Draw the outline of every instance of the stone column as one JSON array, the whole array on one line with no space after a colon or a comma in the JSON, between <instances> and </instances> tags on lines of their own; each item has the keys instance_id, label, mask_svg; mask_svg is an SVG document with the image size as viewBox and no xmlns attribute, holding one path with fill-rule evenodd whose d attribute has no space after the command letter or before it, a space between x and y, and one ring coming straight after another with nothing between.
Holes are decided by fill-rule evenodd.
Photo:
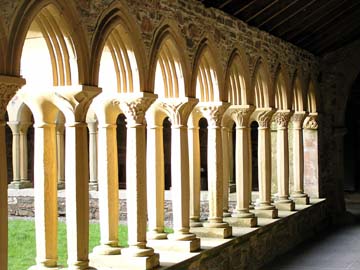
<instances>
[{"instance_id":1,"label":"stone column","mask_svg":"<svg viewBox=\"0 0 360 270\"><path fill-rule=\"evenodd\" d=\"M163 127L162 125L148 121L147 132L147 162L146 166L147 170L147 190L148 194L147 198L148 206L148 239L166 239L167 237L166 233L164 233L164 191L165 187L164 182L164 159L163 136ZM152 110L150 114L156 114ZM155 115L151 115L151 117L156 117Z\"/></svg>"},{"instance_id":2,"label":"stone column","mask_svg":"<svg viewBox=\"0 0 360 270\"><path fill-rule=\"evenodd\" d=\"M304 193L304 158L303 135L303 129L302 131L303 122L306 116L306 112L295 112L291 119L292 127L293 141L292 139L293 149L293 169L294 185L293 192L291 196L293 200L296 204L309 204L309 199L308 195Z\"/></svg>"},{"instance_id":3,"label":"stone column","mask_svg":"<svg viewBox=\"0 0 360 270\"><path fill-rule=\"evenodd\" d=\"M230 171L230 166L229 161L230 163L229 142L229 133L230 129L227 127L222 126L222 136L223 156L223 207L223 217L227 217L231 216L231 215L228 210L229 210L229 191Z\"/></svg>"},{"instance_id":4,"label":"stone column","mask_svg":"<svg viewBox=\"0 0 360 270\"><path fill-rule=\"evenodd\" d=\"M98 123L95 121L91 121L93 122L88 122L89 136L89 173L90 177L89 184L89 190L98 190Z\"/></svg>"},{"instance_id":5,"label":"stone column","mask_svg":"<svg viewBox=\"0 0 360 270\"><path fill-rule=\"evenodd\" d=\"M271 218L277 218L277 210L275 206L271 205L271 148L270 125L270 121L274 112L271 108L269 109L260 109L255 112L257 121L259 125L258 132L258 167L259 189L259 203L255 207L255 213L258 217Z\"/></svg>"},{"instance_id":6,"label":"stone column","mask_svg":"<svg viewBox=\"0 0 360 270\"><path fill-rule=\"evenodd\" d=\"M18 94L30 109L34 116L35 121L34 128L34 192L35 224L36 246L36 265L30 269L49 269L57 267L57 226L58 222L57 205L57 180L56 157L56 128L55 121L58 110L53 101L53 91L48 91L38 92L34 93L28 89L21 89Z\"/></svg>"},{"instance_id":7,"label":"stone column","mask_svg":"<svg viewBox=\"0 0 360 270\"><path fill-rule=\"evenodd\" d=\"M36 250L36 265L32 269L46 269L57 266L57 184L56 161L56 127L55 123L49 123L40 121L35 118L34 131L34 192L35 196L34 200L35 216Z\"/></svg>"},{"instance_id":8,"label":"stone column","mask_svg":"<svg viewBox=\"0 0 360 270\"><path fill-rule=\"evenodd\" d=\"M33 124L30 122L22 122L20 126L20 146L21 150L20 161L20 181L24 187L25 186L31 187L32 185L28 177L28 145L27 136L28 128Z\"/></svg>"},{"instance_id":9,"label":"stone column","mask_svg":"<svg viewBox=\"0 0 360 270\"><path fill-rule=\"evenodd\" d=\"M249 156L249 139L250 135L249 120L250 116L254 109L252 106L232 106L229 110L231 117L236 124L236 141L235 148L236 146L235 154L236 173L235 171L236 178L236 207L232 214L232 218L224 219L234 226L238 226L253 227L257 225L257 220L254 214L249 212L249 205L251 193L249 186L251 185L250 180L251 159Z\"/></svg>"},{"instance_id":10,"label":"stone column","mask_svg":"<svg viewBox=\"0 0 360 270\"><path fill-rule=\"evenodd\" d=\"M200 202L201 184L200 177L201 179L200 166L200 151L199 128L198 122L200 118L199 113L196 108L191 114L189 118L188 125L188 134L189 156L189 172L190 194L190 227L200 227L203 225L200 221Z\"/></svg>"},{"instance_id":11,"label":"stone column","mask_svg":"<svg viewBox=\"0 0 360 270\"><path fill-rule=\"evenodd\" d=\"M99 120L98 138L100 147L98 148L99 160L98 158L99 176L98 188L99 206L100 236L101 245L94 248L94 254L109 255L120 254L120 249L118 246L118 230L119 210L118 163L116 118L106 124Z\"/></svg>"},{"instance_id":12,"label":"stone column","mask_svg":"<svg viewBox=\"0 0 360 270\"><path fill-rule=\"evenodd\" d=\"M292 211L295 209L295 205L293 201L289 199L289 158L288 135L288 125L290 117L292 113L289 111L280 110L275 113L274 118L276 125L277 146L276 157L277 162L276 167L277 165L278 194L277 199L275 204L278 210L283 210Z\"/></svg>"},{"instance_id":13,"label":"stone column","mask_svg":"<svg viewBox=\"0 0 360 270\"><path fill-rule=\"evenodd\" d=\"M229 104L226 103L219 102L209 103L199 106L200 111L208 121L208 179L209 215L208 222L203 223L204 228L200 228L199 232L193 228L193 230L197 235L202 236L226 238L232 236L232 229L229 224L223 221L223 165L222 160L223 156L222 151L221 123L223 115Z\"/></svg>"},{"instance_id":14,"label":"stone column","mask_svg":"<svg viewBox=\"0 0 360 270\"><path fill-rule=\"evenodd\" d=\"M12 122L8 122L8 126L11 128L12 134L12 155L13 175L13 181L9 184L9 188L12 188L17 189L21 188L20 177L20 154L21 156L20 149L20 124L17 120Z\"/></svg>"},{"instance_id":15,"label":"stone column","mask_svg":"<svg viewBox=\"0 0 360 270\"><path fill-rule=\"evenodd\" d=\"M147 202L146 179L146 163L145 130L145 113L155 98L154 94L144 93L139 93L138 96L133 95L128 98L124 97L120 105L123 112L127 118L127 140L126 167L127 201L128 241L129 247L122 250L122 254L133 257L151 257L156 256L153 249L146 246ZM152 268L159 264L156 261Z\"/></svg>"},{"instance_id":16,"label":"stone column","mask_svg":"<svg viewBox=\"0 0 360 270\"><path fill-rule=\"evenodd\" d=\"M57 168L58 182L57 187L58 185L58 190L63 189L65 189L65 128L63 123L57 123L56 131L56 135L57 155Z\"/></svg>"},{"instance_id":17,"label":"stone column","mask_svg":"<svg viewBox=\"0 0 360 270\"><path fill-rule=\"evenodd\" d=\"M65 130L65 168L66 190L66 211L68 258L68 268L72 270L79 269L88 269L89 265L89 261L88 256L89 250L89 182L88 141L88 133L86 121L85 121L88 108L91 101L100 91L98 87L85 86L56 87L54 91L54 101L57 107L60 108L66 119Z\"/></svg>"},{"instance_id":18,"label":"stone column","mask_svg":"<svg viewBox=\"0 0 360 270\"><path fill-rule=\"evenodd\" d=\"M0 173L0 221L1 219L0 226L0 269L8 269L8 198L7 157L6 152L5 131L5 119L6 107L10 100L15 94L17 90L25 84L25 80L21 78L16 77L2 76L0 74L0 164L1 168Z\"/></svg>"},{"instance_id":19,"label":"stone column","mask_svg":"<svg viewBox=\"0 0 360 270\"><path fill-rule=\"evenodd\" d=\"M234 150L233 139L233 131L232 127L229 127L227 131L228 131L228 151L229 169L229 192L231 193L235 192L236 186L236 182L234 174L234 153L233 148Z\"/></svg>"}]
</instances>

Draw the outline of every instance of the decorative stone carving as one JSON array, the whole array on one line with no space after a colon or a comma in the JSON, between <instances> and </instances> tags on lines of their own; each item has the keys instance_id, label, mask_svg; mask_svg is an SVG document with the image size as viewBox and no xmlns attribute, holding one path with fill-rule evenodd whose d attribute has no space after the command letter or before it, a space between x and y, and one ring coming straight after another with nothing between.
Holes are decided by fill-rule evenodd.
<instances>
[{"instance_id":1,"label":"decorative stone carving","mask_svg":"<svg viewBox=\"0 0 360 270\"><path fill-rule=\"evenodd\" d=\"M173 101L165 102L167 101L160 102L159 101L158 106L166 112L170 117L170 118L172 125L177 126L186 126L187 120L189 116L197 102L197 100L195 99L185 99L187 100L179 101Z\"/></svg>"},{"instance_id":2,"label":"decorative stone carving","mask_svg":"<svg viewBox=\"0 0 360 270\"><path fill-rule=\"evenodd\" d=\"M258 122L260 128L269 128L270 126L272 116L274 113L274 111L272 110L263 110L259 111L256 117L257 122Z\"/></svg>"},{"instance_id":3,"label":"decorative stone carving","mask_svg":"<svg viewBox=\"0 0 360 270\"><path fill-rule=\"evenodd\" d=\"M154 102L155 98L156 97L149 97L143 96L145 97L136 97L133 99L128 99L120 102L120 105L121 109L127 118L127 122L128 126L140 125L144 125L146 123L145 118L145 114L150 105Z\"/></svg>"},{"instance_id":4,"label":"decorative stone carving","mask_svg":"<svg viewBox=\"0 0 360 270\"><path fill-rule=\"evenodd\" d=\"M274 120L277 125L277 129L283 129L287 128L288 124L290 119L291 113L290 111L277 111L274 116Z\"/></svg>"},{"instance_id":5,"label":"decorative stone carving","mask_svg":"<svg viewBox=\"0 0 360 270\"><path fill-rule=\"evenodd\" d=\"M0 119L4 121L5 111L6 113L7 106L12 97L16 94L16 91L22 87L25 83L25 80L21 78L17 77L4 76L0 76Z\"/></svg>"},{"instance_id":6,"label":"decorative stone carving","mask_svg":"<svg viewBox=\"0 0 360 270\"><path fill-rule=\"evenodd\" d=\"M315 113L311 113L305 118L303 126L304 130L305 129L317 130L318 128L318 123L317 119L318 115Z\"/></svg>"},{"instance_id":7,"label":"decorative stone carving","mask_svg":"<svg viewBox=\"0 0 360 270\"><path fill-rule=\"evenodd\" d=\"M224 112L225 112L229 105L228 103L224 103L220 102L218 103L210 103L207 105L200 105L198 108L199 110L207 120L208 122L209 127L220 127Z\"/></svg>"},{"instance_id":8,"label":"decorative stone carving","mask_svg":"<svg viewBox=\"0 0 360 270\"><path fill-rule=\"evenodd\" d=\"M307 114L306 112L295 112L291 118L290 120L292 124L292 128L295 129L301 129L303 124L303 122Z\"/></svg>"},{"instance_id":9,"label":"decorative stone carving","mask_svg":"<svg viewBox=\"0 0 360 270\"><path fill-rule=\"evenodd\" d=\"M237 127L248 127L249 121L251 114L254 110L254 107L250 106L248 107L242 108L236 107L234 108L230 107L230 116L234 121L235 122Z\"/></svg>"}]
</instances>

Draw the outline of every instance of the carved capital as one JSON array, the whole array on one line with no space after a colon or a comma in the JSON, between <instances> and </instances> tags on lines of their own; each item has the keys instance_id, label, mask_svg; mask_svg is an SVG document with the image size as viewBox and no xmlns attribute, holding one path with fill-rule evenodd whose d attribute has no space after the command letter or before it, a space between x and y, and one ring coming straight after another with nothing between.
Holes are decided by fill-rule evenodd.
<instances>
[{"instance_id":1,"label":"carved capital","mask_svg":"<svg viewBox=\"0 0 360 270\"><path fill-rule=\"evenodd\" d=\"M292 124L292 129L302 129L303 124L304 120L307 115L307 113L305 112L295 112L291 118L290 120Z\"/></svg>"},{"instance_id":2,"label":"carved capital","mask_svg":"<svg viewBox=\"0 0 360 270\"><path fill-rule=\"evenodd\" d=\"M269 109L260 109L255 111L254 113L255 115L255 119L258 123L259 124L259 128L270 128L271 119L274 113L274 109L273 111L270 107Z\"/></svg>"},{"instance_id":3,"label":"carved capital","mask_svg":"<svg viewBox=\"0 0 360 270\"><path fill-rule=\"evenodd\" d=\"M198 102L196 99L192 99L188 98L189 99L177 100L167 100L161 101L157 104L160 108L161 109L165 111L168 116L169 114L170 120L173 126L186 126L186 124L190 114L197 103Z\"/></svg>"},{"instance_id":4,"label":"carved capital","mask_svg":"<svg viewBox=\"0 0 360 270\"><path fill-rule=\"evenodd\" d=\"M292 112L288 111L276 111L273 118L277 126L277 129L286 129L288 125Z\"/></svg>"},{"instance_id":5,"label":"carved capital","mask_svg":"<svg viewBox=\"0 0 360 270\"><path fill-rule=\"evenodd\" d=\"M123 98L120 103L120 107L122 111L125 115L127 119L128 128L129 127L143 125L145 125L146 121L145 120L145 114L147 110L150 106L155 100L156 96L152 94L144 93L139 94L141 95L130 95L124 94Z\"/></svg>"},{"instance_id":6,"label":"carved capital","mask_svg":"<svg viewBox=\"0 0 360 270\"><path fill-rule=\"evenodd\" d=\"M11 99L21 87L25 84L25 80L19 77L3 76L0 75L0 120L4 121L5 114L7 107L8 104Z\"/></svg>"},{"instance_id":7,"label":"carved capital","mask_svg":"<svg viewBox=\"0 0 360 270\"><path fill-rule=\"evenodd\" d=\"M237 127L248 127L249 123L250 117L255 108L252 106L232 106L229 108L229 112L230 116L236 124Z\"/></svg>"},{"instance_id":8,"label":"carved capital","mask_svg":"<svg viewBox=\"0 0 360 270\"><path fill-rule=\"evenodd\" d=\"M87 86L78 85L80 86L65 86L55 87L55 94L54 103L61 109L68 121L75 122L84 122L86 119L86 115L89 107L94 97L100 93L100 88Z\"/></svg>"},{"instance_id":9,"label":"carved capital","mask_svg":"<svg viewBox=\"0 0 360 270\"><path fill-rule=\"evenodd\" d=\"M317 130L318 128L318 123L317 119L318 117L317 113L310 113L305 119L303 124L303 128L306 129Z\"/></svg>"},{"instance_id":10,"label":"carved capital","mask_svg":"<svg viewBox=\"0 0 360 270\"><path fill-rule=\"evenodd\" d=\"M207 103L201 104L198 108L198 109L207 120L208 122L208 126L211 127L220 127L223 116L226 110L229 106L229 104L227 103L220 102L218 103Z\"/></svg>"}]
</instances>

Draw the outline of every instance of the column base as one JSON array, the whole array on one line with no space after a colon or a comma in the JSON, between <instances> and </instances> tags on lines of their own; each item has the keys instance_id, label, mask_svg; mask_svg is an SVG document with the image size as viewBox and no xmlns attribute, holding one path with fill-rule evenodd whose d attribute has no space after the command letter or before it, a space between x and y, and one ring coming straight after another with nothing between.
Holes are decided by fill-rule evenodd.
<instances>
[{"instance_id":1,"label":"column base","mask_svg":"<svg viewBox=\"0 0 360 270\"><path fill-rule=\"evenodd\" d=\"M98 269L102 269L107 268L105 269L120 270L137 270L152 269L159 266L159 254L155 253L149 256L141 257L136 257L124 255L97 255L93 253L89 255L90 259L90 263L91 267Z\"/></svg>"},{"instance_id":2,"label":"column base","mask_svg":"<svg viewBox=\"0 0 360 270\"><path fill-rule=\"evenodd\" d=\"M295 205L294 201L290 200L286 200L288 201L278 201L274 203L277 209L281 211L294 211L295 209Z\"/></svg>"},{"instance_id":3,"label":"column base","mask_svg":"<svg viewBox=\"0 0 360 270\"><path fill-rule=\"evenodd\" d=\"M223 212L223 217L231 217L231 213L229 212L227 211L229 210L227 210Z\"/></svg>"},{"instance_id":4,"label":"column base","mask_svg":"<svg viewBox=\"0 0 360 270\"><path fill-rule=\"evenodd\" d=\"M62 182L57 184L57 189L60 190L64 190L65 188L65 182Z\"/></svg>"},{"instance_id":5,"label":"column base","mask_svg":"<svg viewBox=\"0 0 360 270\"><path fill-rule=\"evenodd\" d=\"M33 186L31 182L29 181L14 181L12 182L8 185L9 190L10 189L19 189L32 188Z\"/></svg>"},{"instance_id":6,"label":"column base","mask_svg":"<svg viewBox=\"0 0 360 270\"><path fill-rule=\"evenodd\" d=\"M108 245L100 245L95 247L94 246L93 252L94 254L101 255L117 255L121 254L121 248L115 246L115 247Z\"/></svg>"},{"instance_id":7,"label":"column base","mask_svg":"<svg viewBox=\"0 0 360 270\"><path fill-rule=\"evenodd\" d=\"M267 207L262 206L258 207L254 207L256 208L250 212L252 212L257 216L255 217L262 218L268 218L273 219L278 218L278 210L273 206L271 205Z\"/></svg>"},{"instance_id":8,"label":"column base","mask_svg":"<svg viewBox=\"0 0 360 270\"><path fill-rule=\"evenodd\" d=\"M57 270L62 269L64 268L60 266L48 267L50 266L39 265L35 265L30 267L29 266L28 270L49 270L47 269L52 270Z\"/></svg>"},{"instance_id":9,"label":"column base","mask_svg":"<svg viewBox=\"0 0 360 270\"><path fill-rule=\"evenodd\" d=\"M191 228L190 231L191 232L195 234L200 237L211 238L227 238L232 236L232 227L227 223L215 223L203 222L203 227L199 227Z\"/></svg>"},{"instance_id":10,"label":"column base","mask_svg":"<svg viewBox=\"0 0 360 270\"><path fill-rule=\"evenodd\" d=\"M293 194L291 197L295 204L304 205L308 205L310 204L310 200L308 195L306 194L300 194L303 196L299 196L298 194Z\"/></svg>"},{"instance_id":11,"label":"column base","mask_svg":"<svg viewBox=\"0 0 360 270\"><path fill-rule=\"evenodd\" d=\"M167 239L167 233L163 232L152 231L148 231L147 234L147 239L150 240L156 240Z\"/></svg>"},{"instance_id":12,"label":"column base","mask_svg":"<svg viewBox=\"0 0 360 270\"><path fill-rule=\"evenodd\" d=\"M98 191L98 183L91 183L90 181L89 186L89 190L92 191Z\"/></svg>"},{"instance_id":13,"label":"column base","mask_svg":"<svg viewBox=\"0 0 360 270\"><path fill-rule=\"evenodd\" d=\"M92 269L96 270L95 269L89 266L89 261L76 261L78 262L69 263L69 266L66 268L64 269L71 270L88 270Z\"/></svg>"},{"instance_id":14,"label":"column base","mask_svg":"<svg viewBox=\"0 0 360 270\"><path fill-rule=\"evenodd\" d=\"M190 220L190 228L199 227L203 227L203 222L200 221Z\"/></svg>"},{"instance_id":15,"label":"column base","mask_svg":"<svg viewBox=\"0 0 360 270\"><path fill-rule=\"evenodd\" d=\"M224 221L228 223L232 226L235 227L256 227L257 225L257 217L252 213L242 211L240 212L238 211L234 211L231 217L224 218Z\"/></svg>"},{"instance_id":16,"label":"column base","mask_svg":"<svg viewBox=\"0 0 360 270\"><path fill-rule=\"evenodd\" d=\"M186 252L192 252L196 251L200 249L200 238L195 238L191 240L175 240L171 239L165 240L148 240L147 243L149 246L157 250L164 251Z\"/></svg>"}]
</instances>

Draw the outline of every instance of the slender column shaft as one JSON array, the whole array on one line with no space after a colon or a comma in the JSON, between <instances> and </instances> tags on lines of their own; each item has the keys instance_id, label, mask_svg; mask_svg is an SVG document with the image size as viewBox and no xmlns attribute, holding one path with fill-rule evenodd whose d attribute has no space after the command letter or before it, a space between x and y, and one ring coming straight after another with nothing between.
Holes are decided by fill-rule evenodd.
<instances>
[{"instance_id":1,"label":"slender column shaft","mask_svg":"<svg viewBox=\"0 0 360 270\"><path fill-rule=\"evenodd\" d=\"M98 126L97 122L90 122L92 123L88 123L89 133L89 167L90 179L89 188L92 190L98 190Z\"/></svg>"},{"instance_id":2,"label":"slender column shaft","mask_svg":"<svg viewBox=\"0 0 360 270\"><path fill-rule=\"evenodd\" d=\"M209 219L208 219L210 223L221 223L223 220L222 213L223 215L223 183L222 152L221 129L219 126L210 126L209 124L208 129L208 177L209 211Z\"/></svg>"},{"instance_id":3,"label":"slender column shaft","mask_svg":"<svg viewBox=\"0 0 360 270\"><path fill-rule=\"evenodd\" d=\"M228 159L229 167L228 165L229 171L229 183L234 184L235 184L236 181L234 175L234 159L233 148L234 148L232 136L233 136L233 132L232 128L227 130L227 134L228 152Z\"/></svg>"},{"instance_id":4,"label":"slender column shaft","mask_svg":"<svg viewBox=\"0 0 360 270\"><path fill-rule=\"evenodd\" d=\"M249 128L244 127L236 128L236 149L235 153L236 163L236 187L237 185L236 194L237 198L236 211L238 213L248 213L251 192L249 192L251 183L249 181L250 166L249 165L251 159L248 158L249 146L249 142L248 138L250 134L248 133L250 132Z\"/></svg>"},{"instance_id":5,"label":"slender column shaft","mask_svg":"<svg viewBox=\"0 0 360 270\"><path fill-rule=\"evenodd\" d=\"M21 125L20 132L20 147L21 151L20 160L20 180L23 182L27 182L29 181L28 176L28 152L27 135L28 127L29 127L31 123L25 123Z\"/></svg>"},{"instance_id":6,"label":"slender column shaft","mask_svg":"<svg viewBox=\"0 0 360 270\"><path fill-rule=\"evenodd\" d=\"M288 144L288 133L286 128L282 129L277 129L277 167L278 189L278 194L279 200L288 200L289 194L289 167Z\"/></svg>"},{"instance_id":7,"label":"slender column shaft","mask_svg":"<svg viewBox=\"0 0 360 270\"><path fill-rule=\"evenodd\" d=\"M173 190L176 191L173 195L173 217L174 233L179 235L184 234L189 234L189 203L190 197L189 190L190 192L189 177L189 165L188 146L187 127L179 125L172 125L171 155L172 163L171 173L172 179Z\"/></svg>"},{"instance_id":8,"label":"slender column shaft","mask_svg":"<svg viewBox=\"0 0 360 270\"><path fill-rule=\"evenodd\" d=\"M66 187L66 212L68 251L68 261L69 269L88 269L88 253L89 231L89 203L88 182L89 178L88 167L88 156L87 127L85 122L76 122L71 124L66 124L66 148L65 152L66 158L65 165Z\"/></svg>"},{"instance_id":9,"label":"slender column shaft","mask_svg":"<svg viewBox=\"0 0 360 270\"><path fill-rule=\"evenodd\" d=\"M252 160L252 146L251 131L251 127L250 129L249 127L247 136L248 154L248 160L249 158L248 167L248 177L249 187L248 185L249 191L249 207L253 207L252 202L252 184L253 178L252 171L253 167Z\"/></svg>"},{"instance_id":10,"label":"slender column shaft","mask_svg":"<svg viewBox=\"0 0 360 270\"><path fill-rule=\"evenodd\" d=\"M297 193L303 193L304 191L304 186L303 182L304 174L304 163L303 138L302 129L293 129L293 157L294 185L294 192Z\"/></svg>"},{"instance_id":11,"label":"slender column shaft","mask_svg":"<svg viewBox=\"0 0 360 270\"><path fill-rule=\"evenodd\" d=\"M1 120L0 125L0 165L2 169L0 171L0 220L1 220L0 225L0 239L1 237L0 246L0 269L8 269L8 209L8 205L7 172L7 162L6 153L5 130L5 122Z\"/></svg>"},{"instance_id":12,"label":"slender column shaft","mask_svg":"<svg viewBox=\"0 0 360 270\"><path fill-rule=\"evenodd\" d=\"M64 125L62 124L58 124L56 133L57 153L57 166L58 184L58 188L62 190L65 186L65 142Z\"/></svg>"},{"instance_id":13,"label":"slender column shaft","mask_svg":"<svg viewBox=\"0 0 360 270\"><path fill-rule=\"evenodd\" d=\"M98 136L99 144L103 147L99 147L98 152L100 158L98 159L99 173L98 191L99 197L99 210L101 245L112 247L118 246L118 229L119 207L118 182L118 163L117 140L117 132L115 124L99 124ZM104 252L111 252L111 248L106 249L106 247L103 247Z\"/></svg>"},{"instance_id":14,"label":"slender column shaft","mask_svg":"<svg viewBox=\"0 0 360 270\"><path fill-rule=\"evenodd\" d=\"M258 132L258 165L259 187L259 192L260 206L270 206L271 200L271 155L270 130L269 128L259 127Z\"/></svg>"},{"instance_id":15,"label":"slender column shaft","mask_svg":"<svg viewBox=\"0 0 360 270\"><path fill-rule=\"evenodd\" d=\"M164 159L163 136L163 126L152 125L154 126L148 126L147 133L147 186L148 194L147 198L148 202L148 221L149 231L152 236L148 236L156 238L159 237L161 238L165 235L158 235L164 232L164 191L165 187L164 182Z\"/></svg>"},{"instance_id":16,"label":"slender column shaft","mask_svg":"<svg viewBox=\"0 0 360 270\"><path fill-rule=\"evenodd\" d=\"M8 123L12 131L12 153L13 173L13 181L16 182L20 182L20 155L21 157L20 148L20 123L18 122L10 122Z\"/></svg>"},{"instance_id":17,"label":"slender column shaft","mask_svg":"<svg viewBox=\"0 0 360 270\"><path fill-rule=\"evenodd\" d=\"M154 250L146 249L146 206L147 202L146 197L146 166L145 155L146 151L145 144L145 126L142 124L127 124L127 160L126 164L127 197L128 231L128 240L129 248L147 250L144 254L138 252L137 256L143 255L146 256L152 254Z\"/></svg>"},{"instance_id":18,"label":"slender column shaft","mask_svg":"<svg viewBox=\"0 0 360 270\"><path fill-rule=\"evenodd\" d=\"M191 127L188 129L189 147L189 168L190 190L190 220L196 222L200 221L200 150L199 131L199 127Z\"/></svg>"},{"instance_id":19,"label":"slender column shaft","mask_svg":"<svg viewBox=\"0 0 360 270\"><path fill-rule=\"evenodd\" d=\"M229 145L229 139L228 128L222 127L222 136L223 162L223 209L224 217L227 213L228 215L229 191L230 170L230 163L229 165L230 160Z\"/></svg>"},{"instance_id":20,"label":"slender column shaft","mask_svg":"<svg viewBox=\"0 0 360 270\"><path fill-rule=\"evenodd\" d=\"M55 124L41 123L35 123L34 160L34 177L36 180L34 184L34 192L35 196L34 200L35 212L36 255L36 262L38 267L52 267L57 266L57 185L56 162L56 146L55 135L56 129Z\"/></svg>"}]
</instances>

